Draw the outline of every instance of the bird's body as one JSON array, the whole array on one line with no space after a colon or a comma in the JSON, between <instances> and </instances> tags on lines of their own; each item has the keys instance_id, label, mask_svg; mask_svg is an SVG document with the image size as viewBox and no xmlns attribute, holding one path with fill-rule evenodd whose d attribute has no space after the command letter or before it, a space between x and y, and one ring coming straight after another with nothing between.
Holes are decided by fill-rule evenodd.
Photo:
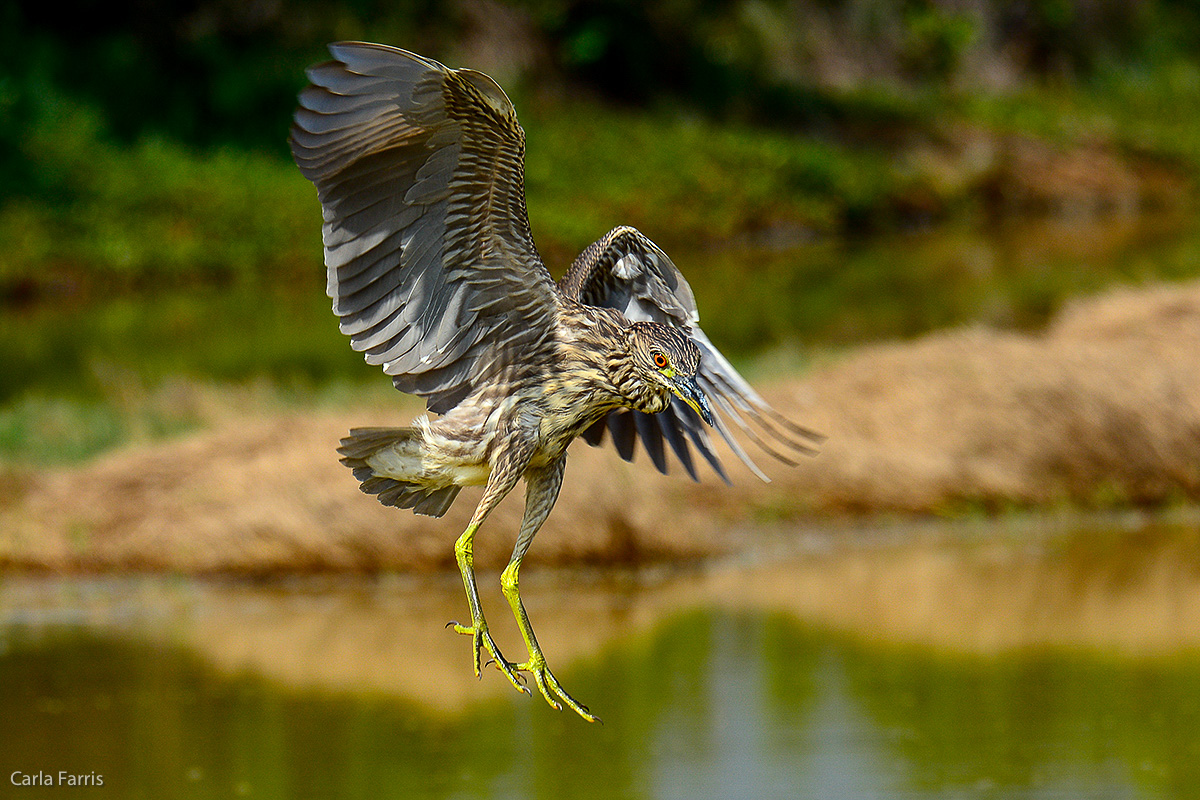
<instances>
[{"instance_id":1,"label":"bird's body","mask_svg":"<svg viewBox=\"0 0 1200 800\"><path fill-rule=\"evenodd\" d=\"M488 76L469 70L453 70L404 50L365 43L340 43L329 47L336 60L312 68L292 132L292 152L303 173L316 184L323 207L328 291L352 345L391 376L397 388L426 397L430 412L406 428L354 428L338 449L364 490L382 502L436 517L446 512L464 486L483 485L483 495L454 549L473 616L470 626L453 623L456 631L473 637L477 675L483 649L518 690L527 691L520 673L529 672L548 703L564 702L590 721L595 718L564 691L548 668L520 599L517 570L558 495L569 445L578 437L599 445L608 431L621 457L630 460L639 439L656 467L667 472L665 442L694 479L693 447L725 478L703 424L713 425L744 463L757 470L709 404L709 399L767 452L791 464L775 445L808 455L820 437L781 418L748 386L701 331L691 289L667 256L639 231L619 226L585 249L557 285L552 282L530 237L523 192L524 136L510 101ZM525 515L501 583L529 651L529 660L519 665L503 659L488 630L474 580L472 538L491 509L523 479L526 485Z\"/></svg>"},{"instance_id":2,"label":"bird's body","mask_svg":"<svg viewBox=\"0 0 1200 800\"><path fill-rule=\"evenodd\" d=\"M441 417L420 416L412 429L361 429L342 445L345 455L360 449L354 446L361 441L367 446L356 458L377 477L422 488L428 492L486 484L496 464L497 454L528 453L525 468L542 469L564 458L568 447L579 435L617 407L630 407L646 413L659 413L669 405L672 394L664 387L645 387L626 378L632 358L628 341L631 324L620 312L564 301L557 311L547 370L498 394L492 386L483 386ZM622 395L622 385L644 389L633 396ZM378 483L381 492L394 484Z\"/></svg>"}]
</instances>

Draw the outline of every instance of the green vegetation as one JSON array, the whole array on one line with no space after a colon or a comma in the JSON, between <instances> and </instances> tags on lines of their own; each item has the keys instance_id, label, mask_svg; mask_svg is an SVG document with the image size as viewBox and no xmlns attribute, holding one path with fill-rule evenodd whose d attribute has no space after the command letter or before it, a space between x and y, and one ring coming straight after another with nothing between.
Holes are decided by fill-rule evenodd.
<instances>
[{"instance_id":1,"label":"green vegetation","mask_svg":"<svg viewBox=\"0 0 1200 800\"><path fill-rule=\"evenodd\" d=\"M562 270L575 252L611 226L625 221L669 243L716 244L775 235L796 239L865 229L898 231L932 219L979 220L992 174L943 160L924 160L885 142L858 144L795 136L778 130L666 112L646 114L615 109L593 101L577 100L559 104L532 104L523 115L528 139L527 192L532 225L553 269ZM8 246L0 268L0 296L59 290L98 289L108 292L164 286L320 282L319 213L313 191L285 157L229 148L201 151L161 137L118 146L95 112L65 100L30 129L23 146L28 162L42 175L47 187L42 197L13 196L0 205L0 235ZM1042 137L1061 147L1107 139L1117 151L1173 164L1184 175L1200 169L1200 71L1190 71L1140 94L1128 85L1078 96L1044 92L959 103L957 123Z\"/></svg>"},{"instance_id":2,"label":"green vegetation","mask_svg":"<svg viewBox=\"0 0 1200 800\"><path fill-rule=\"evenodd\" d=\"M1064 149L1089 143L1195 175L1200 162L1200 65L1189 30L1200 38L1200 19L1182 3L1090 5L1031 1L1020 15L985 4L971 17L929 2L830 4L824 9L738 2L722 9L688 1L653 10L620 1L584 6L562 0L539 0L504 11L521 34L508 44L517 53L541 43L550 65L507 78L528 132L528 205L539 242L558 266L616 222L632 223L670 244L901 229L953 218L978 218L1005 179L1003 157L983 166L962 155L959 139L1029 135ZM441 53L472 33L472 22L435 4L300 4L260 15L200 3L196 10L166 3L152 16L81 12L70 19L10 6L0 29L0 234L7 247L0 269L0 299L20 299L55 287L115 290L171 285L290 281L319 272L313 193L286 157L286 128L304 65L322 57L324 40L365 36ZM821 66L835 54L792 33L790 14L844 38L846 69L869 77L835 79ZM985 65L1016 83L1001 91Z\"/></svg>"},{"instance_id":3,"label":"green vegetation","mask_svg":"<svg viewBox=\"0 0 1200 800\"><path fill-rule=\"evenodd\" d=\"M41 291L70 280L106 290L143 289L170 283L227 284L313 278L320 275L319 211L312 188L285 158L227 149L204 153L164 139L145 140L127 148L113 144L95 114L75 106L34 125L25 144L28 159L64 197L53 203L37 198L11 198L0 210L0 234L10 247L0 268L0 286ZM698 119L637 115L594 104L578 103L526 115L529 144L527 178L531 219L540 243L561 260L621 220L686 241L718 241L774 223L833 230L844 215L879 204L906 179L889 168L884 155L790 137L774 131L724 126ZM630 153L638 153L636 170L630 168Z\"/></svg>"},{"instance_id":4,"label":"green vegetation","mask_svg":"<svg viewBox=\"0 0 1200 800\"><path fill-rule=\"evenodd\" d=\"M220 284L236 281L275 279L298 272L297 266L319 267L319 214L305 182L280 159L230 150L201 154L166 140L147 140L127 149L114 146L98 134L94 117L76 108L69 115L33 129L27 145L32 160L56 172L67 197L54 204L31 198L13 198L0 209L0 236L9 244L6 260L0 266L0 283L13 291L43 290L68 281L107 291L153 288L166 282Z\"/></svg>"}]
</instances>

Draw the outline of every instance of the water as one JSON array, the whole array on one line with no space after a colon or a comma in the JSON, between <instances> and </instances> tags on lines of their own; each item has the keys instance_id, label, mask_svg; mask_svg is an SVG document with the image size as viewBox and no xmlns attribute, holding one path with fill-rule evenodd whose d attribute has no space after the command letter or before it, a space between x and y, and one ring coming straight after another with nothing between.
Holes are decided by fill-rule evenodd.
<instances>
[{"instance_id":1,"label":"water","mask_svg":"<svg viewBox=\"0 0 1200 800\"><path fill-rule=\"evenodd\" d=\"M522 577L530 614L563 684L605 720L596 726L512 691L497 673L471 676L467 641L442 628L464 605L456 575L247 583L163 578L7 580L0 591L0 776L68 773L102 776L103 787L85 789L95 797L428 798L1192 798L1200 795L1200 545L1194 520L1167 524L1133 520L1034 529L961 523L929 531L811 530L761 557L682 572L536 571ZM483 597L502 646L513 656L520 649L490 574ZM67 788L15 787L5 797L63 797Z\"/></svg>"}]
</instances>

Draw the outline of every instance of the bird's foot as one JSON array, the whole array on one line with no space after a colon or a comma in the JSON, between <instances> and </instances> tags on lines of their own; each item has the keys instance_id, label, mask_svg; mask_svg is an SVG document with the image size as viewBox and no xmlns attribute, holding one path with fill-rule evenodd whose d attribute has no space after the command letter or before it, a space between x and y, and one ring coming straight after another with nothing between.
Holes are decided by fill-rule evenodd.
<instances>
[{"instance_id":1,"label":"bird's foot","mask_svg":"<svg viewBox=\"0 0 1200 800\"><path fill-rule=\"evenodd\" d=\"M515 669L531 673L540 692L547 702L555 709L561 711L564 703L584 719L590 722L602 722L599 718L590 713L587 707L577 701L568 694L554 675L550 672L543 657L540 652L530 652L530 660L523 664L516 665Z\"/></svg>"},{"instance_id":2,"label":"bird's foot","mask_svg":"<svg viewBox=\"0 0 1200 800\"><path fill-rule=\"evenodd\" d=\"M482 667L493 664L504 674L519 692L529 694L530 690L525 684L525 677L519 673L519 667L503 657L483 620L478 620L471 626L465 626L455 621L448 622L447 627L452 627L456 633L473 636L474 670L477 678L481 677ZM482 661L482 652L485 648L491 657L486 665Z\"/></svg>"}]
</instances>

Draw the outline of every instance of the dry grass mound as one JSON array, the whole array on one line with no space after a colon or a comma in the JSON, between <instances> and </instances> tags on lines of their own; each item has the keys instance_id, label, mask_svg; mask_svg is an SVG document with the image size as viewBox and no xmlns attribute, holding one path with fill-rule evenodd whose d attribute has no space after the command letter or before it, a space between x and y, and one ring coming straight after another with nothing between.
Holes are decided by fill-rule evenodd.
<instances>
[{"instance_id":1,"label":"dry grass mound","mask_svg":"<svg viewBox=\"0 0 1200 800\"><path fill-rule=\"evenodd\" d=\"M1119 292L1068 306L1042 336L1028 336L983 330L961 330L930 336L917 342L871 348L812 378L805 388L809 409L797 412L829 431L832 437L821 458L801 470L800 487L825 507L929 511L964 502L988 507L1067 502L1085 505L1152 504L1200 496L1200 283Z\"/></svg>"}]
</instances>

